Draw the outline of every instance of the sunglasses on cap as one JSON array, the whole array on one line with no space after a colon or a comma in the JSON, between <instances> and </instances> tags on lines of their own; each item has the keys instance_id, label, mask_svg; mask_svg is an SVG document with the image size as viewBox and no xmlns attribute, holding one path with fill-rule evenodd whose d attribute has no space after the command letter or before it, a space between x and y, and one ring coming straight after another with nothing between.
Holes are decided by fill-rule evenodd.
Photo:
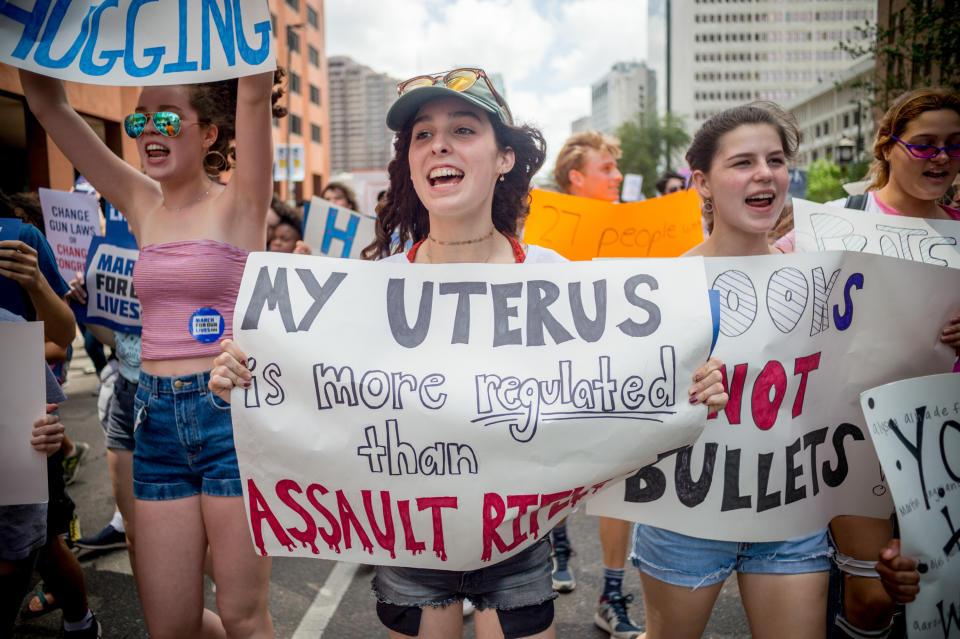
<instances>
[{"instance_id":1,"label":"sunglasses on cap","mask_svg":"<svg viewBox=\"0 0 960 639\"><path fill-rule=\"evenodd\" d=\"M178 113L162 111L153 113L133 113L126 116L124 120L124 128L127 135L132 138L137 138L142 134L148 122L152 119L154 125L158 132L167 137L175 137L180 133L182 120ZM203 121L197 121L200 123L207 123Z\"/></svg>"},{"instance_id":2,"label":"sunglasses on cap","mask_svg":"<svg viewBox=\"0 0 960 639\"><path fill-rule=\"evenodd\" d=\"M478 68L461 68L441 73L416 76L398 84L397 88L398 96L402 96L411 91L419 88L432 86L440 84L447 88L457 92L467 92L479 79L483 79L499 106L503 108L512 122L512 115L508 106L496 90L485 72Z\"/></svg>"},{"instance_id":3,"label":"sunglasses on cap","mask_svg":"<svg viewBox=\"0 0 960 639\"><path fill-rule=\"evenodd\" d=\"M890 138L902 144L911 156L920 159L933 159L937 157L941 151L945 152L948 158L956 159L960 157L960 143L942 147L926 144L910 144L895 136L891 135Z\"/></svg>"}]
</instances>

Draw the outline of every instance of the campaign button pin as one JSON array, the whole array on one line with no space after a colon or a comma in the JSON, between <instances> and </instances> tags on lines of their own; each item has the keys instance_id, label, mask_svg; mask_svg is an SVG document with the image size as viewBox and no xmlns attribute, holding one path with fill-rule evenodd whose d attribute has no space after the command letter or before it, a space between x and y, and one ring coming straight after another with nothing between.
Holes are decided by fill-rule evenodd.
<instances>
[{"instance_id":1,"label":"campaign button pin","mask_svg":"<svg viewBox=\"0 0 960 639\"><path fill-rule=\"evenodd\" d=\"M208 307L199 309L193 313L190 319L189 328L191 335L198 341L202 343L209 343L217 341L222 335L225 329L223 316L216 310Z\"/></svg>"}]
</instances>

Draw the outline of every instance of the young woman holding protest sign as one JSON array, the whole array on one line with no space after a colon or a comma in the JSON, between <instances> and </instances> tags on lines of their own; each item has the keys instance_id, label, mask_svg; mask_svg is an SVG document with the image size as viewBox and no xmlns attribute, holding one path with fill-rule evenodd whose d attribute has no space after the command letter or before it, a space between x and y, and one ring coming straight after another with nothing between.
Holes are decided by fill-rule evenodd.
<instances>
[{"instance_id":1,"label":"young woman holding protest sign","mask_svg":"<svg viewBox=\"0 0 960 639\"><path fill-rule=\"evenodd\" d=\"M206 390L219 337L230 334L233 306L248 251L262 250L265 244L265 215L271 198L271 99L276 100L274 72L198 85L145 87L135 112L125 118L125 132L137 141L143 174L115 155L69 105L61 81L21 70L20 77L29 106L65 155L109 201L125 214L142 250L133 276L143 309L142 370L135 402L134 476L137 579L149 632L154 639L186 637L272 637L273 629L267 606L270 560L256 555L246 525L229 409ZM220 617L203 607L203 566L208 543L211 551ZM239 156L234 178L225 187L214 179Z\"/></svg>"},{"instance_id":2,"label":"young woman holding protest sign","mask_svg":"<svg viewBox=\"0 0 960 639\"><path fill-rule=\"evenodd\" d=\"M635 528L633 561L640 571L645 607L648 639L701 637L723 583L733 570L737 570L741 597L754 637L816 638L824 635L830 552L825 531L786 541L745 544L692 537L639 523ZM756 103L728 109L707 120L696 134L686 156L705 213L712 213L714 228L708 239L687 254L711 257L766 255L780 252L768 246L767 234L780 217L788 193L789 177L787 163L797 150L799 134L791 118L772 103Z\"/></svg>"},{"instance_id":3,"label":"young woman holding protest sign","mask_svg":"<svg viewBox=\"0 0 960 639\"><path fill-rule=\"evenodd\" d=\"M924 88L909 92L895 101L880 121L873 148L874 158L871 168L873 179L861 208L890 215L960 221L960 211L937 203L960 171L960 95L941 89ZM919 577L915 570L916 563L899 555L899 542L895 540L889 543L894 531L890 520L841 515L831 522L832 539L836 549L834 560L842 575L842 608L834 622L844 637L887 637L892 629L896 602L912 599ZM939 336L940 341L960 351L960 316L951 319ZM785 238L792 246L793 234ZM954 371L960 372L959 360Z\"/></svg>"},{"instance_id":4,"label":"young woman holding protest sign","mask_svg":"<svg viewBox=\"0 0 960 639\"><path fill-rule=\"evenodd\" d=\"M566 261L552 250L522 244L516 237L529 205L529 181L545 160L544 141L539 131L528 126L514 126L509 109L481 69L460 69L445 73L419 76L398 85L400 96L388 113L387 126L396 131L395 156L389 165L390 187L379 207L375 241L363 251L365 258L391 262L431 264L458 263L495 263L504 264ZM378 566L373 586L378 596L377 613L392 637L459 637L462 631L461 601L468 596L479 610L476 621L477 637L554 637L549 536L543 535L538 542L513 557L480 570L465 572ZM209 387L225 400L234 386L250 386L251 374L244 366L245 356L232 342L225 339ZM727 399L720 383L719 362L713 359L697 370L689 401L722 407ZM409 251L402 251L408 241L413 243Z\"/></svg>"}]
</instances>

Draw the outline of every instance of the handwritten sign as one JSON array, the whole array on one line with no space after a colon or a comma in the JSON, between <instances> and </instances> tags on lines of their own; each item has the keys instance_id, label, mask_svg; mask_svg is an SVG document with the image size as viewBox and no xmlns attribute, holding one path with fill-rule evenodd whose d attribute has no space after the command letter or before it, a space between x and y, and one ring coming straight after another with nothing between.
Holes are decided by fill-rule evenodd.
<instances>
[{"instance_id":1,"label":"handwritten sign","mask_svg":"<svg viewBox=\"0 0 960 639\"><path fill-rule=\"evenodd\" d=\"M155 85L197 83L247 75L275 69L268 5L262 0L115 0L99 3L94 0L50 1L36 0L28 10L12 2L0 2L0 62L66 80L109 85Z\"/></svg>"},{"instance_id":2,"label":"handwritten sign","mask_svg":"<svg viewBox=\"0 0 960 639\"><path fill-rule=\"evenodd\" d=\"M307 218L304 231L304 242L311 247L313 254L334 257L359 258L361 251L372 242L375 236L375 218L336 205L314 195L310 207L310 214Z\"/></svg>"},{"instance_id":3,"label":"handwritten sign","mask_svg":"<svg viewBox=\"0 0 960 639\"><path fill-rule=\"evenodd\" d=\"M919 561L920 587L916 600L906 605L907 631L911 639L941 639L960 636L960 374L945 374L899 381L865 391L861 396L862 408L895 502L901 533L901 554Z\"/></svg>"},{"instance_id":4,"label":"handwritten sign","mask_svg":"<svg viewBox=\"0 0 960 639\"><path fill-rule=\"evenodd\" d=\"M720 294L720 335L713 355L725 362L725 383L731 398L725 410L708 421L708 427L695 445L672 451L621 484L604 491L588 505L588 512L643 522L689 535L734 541L771 541L789 539L821 530L837 514L887 517L893 509L857 398L867 388L906 377L950 371L954 350L936 340L943 326L960 311L960 297L942 294L946 291L960 291L960 272L873 255L832 252L789 255L706 259L707 280Z\"/></svg>"},{"instance_id":5,"label":"handwritten sign","mask_svg":"<svg viewBox=\"0 0 960 639\"><path fill-rule=\"evenodd\" d=\"M94 195L77 191L69 192L40 188L39 192L45 225L47 240L55 254L58 268L64 280L70 282L76 273L83 270L86 261L91 239L101 233L98 201Z\"/></svg>"},{"instance_id":6,"label":"handwritten sign","mask_svg":"<svg viewBox=\"0 0 960 639\"><path fill-rule=\"evenodd\" d=\"M533 189L530 213L526 221L523 237L524 242L550 248L571 260L588 260L599 257L677 257L703 241L700 210L696 194L689 190L645 201L619 204Z\"/></svg>"},{"instance_id":7,"label":"handwritten sign","mask_svg":"<svg viewBox=\"0 0 960 639\"><path fill-rule=\"evenodd\" d=\"M847 209L794 199L794 216L797 251L849 250L872 253L960 269L960 221L917 218Z\"/></svg>"},{"instance_id":8,"label":"handwritten sign","mask_svg":"<svg viewBox=\"0 0 960 639\"><path fill-rule=\"evenodd\" d=\"M45 371L43 322L0 322L0 348L5 364L0 375L0 423L0 505L43 503L47 501L46 458L30 446L32 423L45 412Z\"/></svg>"},{"instance_id":9,"label":"handwritten sign","mask_svg":"<svg viewBox=\"0 0 960 639\"><path fill-rule=\"evenodd\" d=\"M655 460L657 453L693 442L703 428L707 409L689 404L684 391L709 350L712 324L701 259L507 265L382 263L253 252L247 262L235 312L234 334L253 372L252 388L232 393L234 432L252 536L259 553L465 570L492 564L527 547L605 483Z\"/></svg>"}]
</instances>

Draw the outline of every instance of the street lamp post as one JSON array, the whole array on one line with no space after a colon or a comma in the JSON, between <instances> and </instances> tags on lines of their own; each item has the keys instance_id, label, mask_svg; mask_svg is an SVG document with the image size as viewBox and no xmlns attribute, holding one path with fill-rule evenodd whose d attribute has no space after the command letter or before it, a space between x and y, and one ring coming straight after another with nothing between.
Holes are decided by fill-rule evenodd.
<instances>
[{"instance_id":1,"label":"street lamp post","mask_svg":"<svg viewBox=\"0 0 960 639\"><path fill-rule=\"evenodd\" d=\"M288 203L296 206L295 197L295 188L292 179L292 148L291 144L292 114L291 98L292 96L291 83L292 73L291 69L292 61L292 49L290 41L291 29L300 29L304 27L305 23L287 24L286 36L287 40L287 69L288 79L287 102L287 112L288 122L286 140L286 183L288 195Z\"/></svg>"},{"instance_id":2,"label":"street lamp post","mask_svg":"<svg viewBox=\"0 0 960 639\"><path fill-rule=\"evenodd\" d=\"M837 162L840 166L845 174L853 159L855 143L844 135L837 144L836 150L837 156Z\"/></svg>"}]
</instances>

